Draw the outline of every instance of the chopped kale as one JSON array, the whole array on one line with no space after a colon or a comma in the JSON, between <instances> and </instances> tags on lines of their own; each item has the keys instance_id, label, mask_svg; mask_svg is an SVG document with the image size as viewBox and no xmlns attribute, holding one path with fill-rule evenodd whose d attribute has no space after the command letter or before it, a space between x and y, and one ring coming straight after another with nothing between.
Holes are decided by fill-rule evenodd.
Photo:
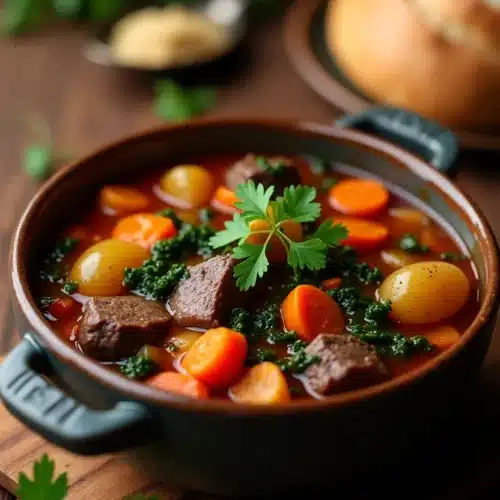
<instances>
[{"instance_id":1,"label":"chopped kale","mask_svg":"<svg viewBox=\"0 0 500 500\"><path fill-rule=\"evenodd\" d=\"M188 277L188 271L186 265L180 262L186 255L195 254L209 256L213 253L208 244L208 240L214 233L213 229L206 225L194 226L187 224L183 224L179 232L174 238L159 241L153 246L151 258L145 261L140 268L125 268L124 279L124 284L132 291L147 298L159 300L164 299L173 291L179 281Z\"/></svg>"},{"instance_id":2,"label":"chopped kale","mask_svg":"<svg viewBox=\"0 0 500 500\"><path fill-rule=\"evenodd\" d=\"M70 295L75 294L78 289L78 282L74 281L68 281L63 285L62 290L65 294Z\"/></svg>"},{"instance_id":3,"label":"chopped kale","mask_svg":"<svg viewBox=\"0 0 500 500\"><path fill-rule=\"evenodd\" d=\"M311 156L312 157L307 157L307 160L311 171L316 175L323 175L327 172L328 168L328 161L322 158Z\"/></svg>"},{"instance_id":4,"label":"chopped kale","mask_svg":"<svg viewBox=\"0 0 500 500\"><path fill-rule=\"evenodd\" d=\"M80 242L77 238L65 237L48 253L43 260L42 268L40 272L40 278L54 283L57 282L61 282L67 274L68 270L63 264L64 259L76 246Z\"/></svg>"},{"instance_id":5,"label":"chopped kale","mask_svg":"<svg viewBox=\"0 0 500 500\"><path fill-rule=\"evenodd\" d=\"M411 253L425 253L429 251L429 247L426 245L422 245L415 236L409 233L405 233L401 238L399 242L399 247L406 252Z\"/></svg>"},{"instance_id":6,"label":"chopped kale","mask_svg":"<svg viewBox=\"0 0 500 500\"><path fill-rule=\"evenodd\" d=\"M199 218L202 223L207 224L214 218L215 214L213 210L209 208L204 208L199 211Z\"/></svg>"},{"instance_id":7,"label":"chopped kale","mask_svg":"<svg viewBox=\"0 0 500 500\"><path fill-rule=\"evenodd\" d=\"M424 336L413 336L409 337L397 332L392 332L381 330L375 326L363 326L358 324L350 325L350 333L365 342L374 346L379 354L384 356L399 357L407 357L419 353L431 352L434 348Z\"/></svg>"},{"instance_id":8,"label":"chopped kale","mask_svg":"<svg viewBox=\"0 0 500 500\"><path fill-rule=\"evenodd\" d=\"M42 296L39 300L39 304L42 309L46 309L47 308L53 303L57 300L56 299L52 297L46 296Z\"/></svg>"},{"instance_id":9,"label":"chopped kale","mask_svg":"<svg viewBox=\"0 0 500 500\"><path fill-rule=\"evenodd\" d=\"M442 252L440 255L440 259L447 262L451 262L456 261L465 260L465 257L456 253L452 252Z\"/></svg>"},{"instance_id":10,"label":"chopped kale","mask_svg":"<svg viewBox=\"0 0 500 500\"><path fill-rule=\"evenodd\" d=\"M306 353L305 349L307 345L304 341L298 340L288 346L288 353L289 355L284 358L277 361L277 364L282 371L286 372L299 374L304 372L310 365L319 362L320 358L316 355L312 356Z\"/></svg>"},{"instance_id":11,"label":"chopped kale","mask_svg":"<svg viewBox=\"0 0 500 500\"><path fill-rule=\"evenodd\" d=\"M327 192L328 191L336 184L337 184L338 180L334 178L324 178L321 182L321 186L320 190L323 192Z\"/></svg>"},{"instance_id":12,"label":"chopped kale","mask_svg":"<svg viewBox=\"0 0 500 500\"><path fill-rule=\"evenodd\" d=\"M170 353L174 353L178 351L179 349L179 344L175 339L167 342L165 346L166 350Z\"/></svg>"},{"instance_id":13,"label":"chopped kale","mask_svg":"<svg viewBox=\"0 0 500 500\"><path fill-rule=\"evenodd\" d=\"M234 308L231 312L229 322L229 328L244 334L244 335L249 336L252 331L252 323L250 315L245 309L241 308Z\"/></svg>"},{"instance_id":14,"label":"chopped kale","mask_svg":"<svg viewBox=\"0 0 500 500\"><path fill-rule=\"evenodd\" d=\"M278 175L282 174L285 170L286 166L286 162L281 160L277 160L272 162L266 158L262 156L257 156L256 161L257 165L263 170L268 172L274 175Z\"/></svg>"},{"instance_id":15,"label":"chopped kale","mask_svg":"<svg viewBox=\"0 0 500 500\"><path fill-rule=\"evenodd\" d=\"M272 331L268 333L267 338L267 342L271 344L286 344L297 341L298 337L295 331L283 331L275 330L277 331Z\"/></svg>"},{"instance_id":16,"label":"chopped kale","mask_svg":"<svg viewBox=\"0 0 500 500\"><path fill-rule=\"evenodd\" d=\"M185 264L179 263L171 264L168 262L152 259L147 260L140 268L125 268L124 284L133 292L146 298L156 300L162 300L172 293L179 281L188 277L189 273Z\"/></svg>"},{"instance_id":17,"label":"chopped kale","mask_svg":"<svg viewBox=\"0 0 500 500\"><path fill-rule=\"evenodd\" d=\"M378 284L382 282L384 278L383 274L379 268L371 266L365 262L357 262L353 267L351 271L357 278L361 283L368 284Z\"/></svg>"},{"instance_id":18,"label":"chopped kale","mask_svg":"<svg viewBox=\"0 0 500 500\"><path fill-rule=\"evenodd\" d=\"M133 356L128 358L124 363L120 365L120 371L126 376L131 379L143 379L154 372L156 370L156 366L152 360L147 357L139 355L140 356Z\"/></svg>"},{"instance_id":19,"label":"chopped kale","mask_svg":"<svg viewBox=\"0 0 500 500\"><path fill-rule=\"evenodd\" d=\"M259 333L266 334L276 329L278 325L278 314L279 312L277 304L272 304L268 306L260 309L256 313L253 319L253 328L255 332Z\"/></svg>"},{"instance_id":20,"label":"chopped kale","mask_svg":"<svg viewBox=\"0 0 500 500\"><path fill-rule=\"evenodd\" d=\"M167 218L171 219L174 225L178 230L183 226L183 222L182 221L177 215L174 210L170 208L167 208L157 212L157 215Z\"/></svg>"},{"instance_id":21,"label":"chopped kale","mask_svg":"<svg viewBox=\"0 0 500 500\"><path fill-rule=\"evenodd\" d=\"M251 354L247 360L249 364L255 364L265 362L267 361L274 362L277 360L277 355L272 349L266 348L257 348L255 352Z\"/></svg>"},{"instance_id":22,"label":"chopped kale","mask_svg":"<svg viewBox=\"0 0 500 500\"><path fill-rule=\"evenodd\" d=\"M360 309L367 309L371 303L371 299L364 297L362 297L359 289L354 287L339 287L339 288L327 291L327 294L331 296L338 304L348 316L353 316L357 314Z\"/></svg>"},{"instance_id":23,"label":"chopped kale","mask_svg":"<svg viewBox=\"0 0 500 500\"><path fill-rule=\"evenodd\" d=\"M379 302L375 301L368 305L366 309L364 318L367 323L382 324L388 321L388 316L391 311L391 302L388 300L383 300Z\"/></svg>"}]
</instances>

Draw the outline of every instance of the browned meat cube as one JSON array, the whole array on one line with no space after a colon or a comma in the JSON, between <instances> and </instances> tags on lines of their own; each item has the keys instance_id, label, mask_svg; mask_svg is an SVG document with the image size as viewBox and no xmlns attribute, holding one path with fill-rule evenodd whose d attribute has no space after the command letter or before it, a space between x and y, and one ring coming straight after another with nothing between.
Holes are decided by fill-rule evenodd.
<instances>
[{"instance_id":1,"label":"browned meat cube","mask_svg":"<svg viewBox=\"0 0 500 500\"><path fill-rule=\"evenodd\" d=\"M320 361L309 366L304 374L307 385L315 392L324 395L342 391L354 389L378 383L388 378L389 374L387 368L378 356L373 347L348 334L335 335L321 334L306 347L307 354L318 356Z\"/></svg>"},{"instance_id":2,"label":"browned meat cube","mask_svg":"<svg viewBox=\"0 0 500 500\"><path fill-rule=\"evenodd\" d=\"M169 307L176 321L179 325L192 327L209 328L220 326L221 322L233 307L240 304L245 294L241 293L237 288L233 275L233 269L235 262L232 256L227 254L213 257L206 261L189 268L190 276L179 283L169 302Z\"/></svg>"},{"instance_id":3,"label":"browned meat cube","mask_svg":"<svg viewBox=\"0 0 500 500\"><path fill-rule=\"evenodd\" d=\"M168 332L168 328L171 322L171 317L163 305L140 297L132 296L119 296L115 297L92 297L85 304L78 334L78 341L83 351L90 356L101 361L116 361L136 354L144 344L157 344L163 341Z\"/></svg>"},{"instance_id":4,"label":"browned meat cube","mask_svg":"<svg viewBox=\"0 0 500 500\"><path fill-rule=\"evenodd\" d=\"M256 184L261 183L266 187L273 185L275 186L274 195L281 195L286 187L292 185L299 185L301 181L299 173L297 169L289 159L282 157L277 157L267 158L268 162L274 167L279 161L283 165L283 169L275 174L264 169L259 165L258 156L252 154L248 154L229 168L226 174L226 183L229 188L235 191L239 185L252 179Z\"/></svg>"}]
</instances>

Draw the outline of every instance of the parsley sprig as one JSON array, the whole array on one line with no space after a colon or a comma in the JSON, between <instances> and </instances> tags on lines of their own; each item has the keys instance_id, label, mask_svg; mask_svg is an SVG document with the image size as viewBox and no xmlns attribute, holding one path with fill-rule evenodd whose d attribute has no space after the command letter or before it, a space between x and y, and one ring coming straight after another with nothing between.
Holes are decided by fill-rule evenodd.
<instances>
[{"instance_id":1,"label":"parsley sprig","mask_svg":"<svg viewBox=\"0 0 500 500\"><path fill-rule=\"evenodd\" d=\"M237 286L242 290L247 290L255 286L257 279L262 278L268 270L269 266L266 250L273 237L277 237L287 251L287 264L294 269L304 269L317 270L325 268L328 248L334 246L347 237L347 230L341 224L333 224L331 220L324 221L315 232L303 241L293 241L284 230L283 224L290 220L300 223L310 223L316 221L321 214L321 206L316 200L316 189L310 186L301 185L287 187L282 195L273 200L274 186L266 188L261 184L257 185L251 180L237 188L236 194L239 201L235 205L241 212L234 214L233 219L225 223L225 229L215 234L210 240L210 245L214 248L222 248L235 243L232 253L235 259L242 260L233 268ZM269 228L252 232L249 223L257 219L265 220ZM248 243L247 239L252 234L266 234L264 244Z\"/></svg>"}]
</instances>

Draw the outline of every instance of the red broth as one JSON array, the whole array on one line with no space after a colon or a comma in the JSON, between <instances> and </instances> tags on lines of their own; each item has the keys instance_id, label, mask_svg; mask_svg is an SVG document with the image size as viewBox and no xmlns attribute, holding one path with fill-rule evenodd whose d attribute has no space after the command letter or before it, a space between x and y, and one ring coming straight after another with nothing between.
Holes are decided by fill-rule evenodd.
<instances>
[{"instance_id":1,"label":"red broth","mask_svg":"<svg viewBox=\"0 0 500 500\"><path fill-rule=\"evenodd\" d=\"M446 231L432 214L426 213L428 225L401 219L396 216L398 209L416 209L408 200L391 192L388 209L369 219L382 223L389 229L389 237L382 247L360 253L360 258L372 266L378 267L386 277L396 269L381 257L386 252L398 248L400 237L410 232L423 242L432 241L433 252L415 255L416 261L437 260L440 253L447 252L462 254L464 250L459 245L455 236ZM65 235L79 238L78 246L65 258L64 263L70 268L82 252L100 240L110 238L111 233L120 216L103 213L97 196L89 205L74 216L73 225L62 229L60 233L52 235L54 243ZM457 314L443 322L455 328L461 333L470 325L479 308L479 289L477 275L472 263L468 258L452 262L464 272L470 283L471 292L468 301ZM78 325L82 314L81 306L87 298L77 293L72 296L79 304L71 306L69 311L57 311L59 318L49 313L51 309L41 308L56 333L75 348L79 349L77 338ZM149 200L147 211L153 213L170 206L160 194L159 181L168 166L164 166L122 183L140 190ZM312 172L307 162L301 158L294 158L294 163L298 167L303 184L314 186L318 189L318 199L322 207L321 219L341 215L332 208L328 198L328 190L322 188L325 177ZM382 357L393 377L417 368L439 353L441 349L434 349L433 352L406 357ZM210 158L189 158L185 163L202 165L212 172L216 185L223 185L225 171L242 156L221 156ZM56 298L67 297L61 290L61 285L34 277L35 296ZM426 335L440 325L406 325L397 323L388 328L409 335ZM293 399L311 397L295 374L285 374ZM198 210L179 210L172 205L182 220L198 224ZM215 216L210 223L219 231L231 215L214 209ZM162 369L179 370L179 358L175 353L167 355L168 363ZM174 324L165 335L163 346L167 346L170 339L178 333L187 330ZM372 297L376 296L378 285L360 285L362 292ZM227 388L211 390L211 397L228 397ZM353 176L340 171L333 171L325 176L341 179ZM258 341L254 347L269 347L265 341ZM257 300L250 309L255 311L262 304ZM285 355L285 348L276 348L279 355ZM112 369L119 369L114 363L106 363ZM192 259L193 263L202 259Z\"/></svg>"}]
</instances>

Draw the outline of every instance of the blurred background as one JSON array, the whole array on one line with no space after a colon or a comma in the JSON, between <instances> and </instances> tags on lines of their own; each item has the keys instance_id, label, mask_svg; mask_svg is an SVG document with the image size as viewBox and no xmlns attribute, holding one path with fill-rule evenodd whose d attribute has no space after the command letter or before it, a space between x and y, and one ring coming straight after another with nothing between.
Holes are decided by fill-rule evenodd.
<instances>
[{"instance_id":1,"label":"blurred background","mask_svg":"<svg viewBox=\"0 0 500 500\"><path fill-rule=\"evenodd\" d=\"M0 259L4 264L0 270L0 353L6 353L17 341L16 322L7 266L10 241L19 216L37 188L61 166L115 140L151 127L203 117L243 116L314 121L333 124L336 118L384 103L415 111L454 130L462 146L454 180L481 208L496 232L500 235L498 153L500 145L500 7L487 0L199 0L149 2L136 0L5 0L0 3L0 111L0 229ZM500 342L494 342L484 371L489 398L475 403L488 422L480 434L464 437L455 453L462 453L461 466L448 464L440 489L424 495L428 498L489 498L500 490L496 480L500 466L495 427L500 390Z\"/></svg>"}]
</instances>

